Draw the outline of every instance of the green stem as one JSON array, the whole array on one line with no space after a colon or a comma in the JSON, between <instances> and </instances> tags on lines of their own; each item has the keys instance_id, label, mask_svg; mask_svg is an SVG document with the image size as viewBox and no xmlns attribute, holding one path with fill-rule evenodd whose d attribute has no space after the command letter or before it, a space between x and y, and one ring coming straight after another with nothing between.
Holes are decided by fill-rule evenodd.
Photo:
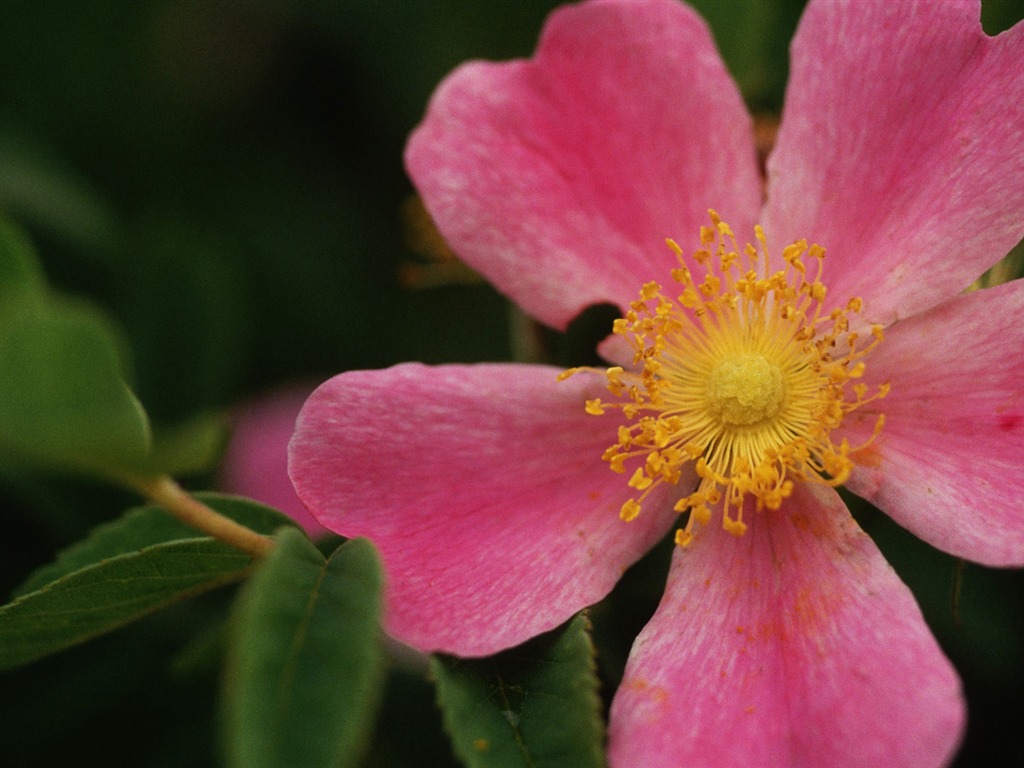
<instances>
[{"instance_id":1,"label":"green stem","mask_svg":"<svg viewBox=\"0 0 1024 768\"><path fill-rule=\"evenodd\" d=\"M163 475L153 478L131 478L128 483L151 501L166 510L180 521L240 550L259 558L268 556L275 546L273 540L246 527L217 512L188 493L169 476Z\"/></svg>"}]
</instances>

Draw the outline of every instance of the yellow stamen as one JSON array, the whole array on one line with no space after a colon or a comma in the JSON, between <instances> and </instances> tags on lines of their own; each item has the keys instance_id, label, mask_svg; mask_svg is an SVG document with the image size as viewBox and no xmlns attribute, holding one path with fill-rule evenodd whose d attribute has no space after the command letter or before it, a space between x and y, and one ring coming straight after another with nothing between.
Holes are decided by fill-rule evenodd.
<instances>
[{"instance_id":1,"label":"yellow stamen","mask_svg":"<svg viewBox=\"0 0 1024 768\"><path fill-rule=\"evenodd\" d=\"M756 510L778 510L798 480L838 485L846 481L854 465L850 454L875 440L885 421L880 415L869 443L852 449L845 440L836 444L830 435L850 412L887 394L888 384L869 394L866 384L852 382L865 374L864 358L884 337L880 326L871 327L870 337L850 330L849 315L860 312L862 300L854 296L840 309L824 310L826 288L821 279L825 249L802 239L783 248L780 263L771 261L764 230L755 226L756 244L739 249L730 228L711 210L711 227L701 227L699 248L688 261L678 243L666 241L680 263L671 275L677 285L671 292L654 282L646 283L624 317L614 322L613 332L626 340L634 351L632 371L615 366L602 372L614 401L589 400L585 411L597 416L619 408L630 422L617 428L617 441L602 455L614 471L625 474L628 463L635 465L627 485L640 493L623 504L620 515L627 522L639 515L646 496L664 483L676 484L689 464L699 479L696 490L676 503L675 510L690 513L685 528L676 532L676 543L686 547L693 539L693 526L707 523L715 506L721 505L723 528L741 536L749 525L742 519L745 499L754 498ZM588 369L570 369L560 379Z\"/></svg>"}]
</instances>

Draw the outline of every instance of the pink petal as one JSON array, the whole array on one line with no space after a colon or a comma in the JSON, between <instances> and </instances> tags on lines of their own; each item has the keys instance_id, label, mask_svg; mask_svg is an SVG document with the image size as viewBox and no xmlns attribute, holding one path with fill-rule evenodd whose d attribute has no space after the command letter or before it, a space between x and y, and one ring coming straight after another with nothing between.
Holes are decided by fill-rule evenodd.
<instances>
[{"instance_id":1,"label":"pink petal","mask_svg":"<svg viewBox=\"0 0 1024 768\"><path fill-rule=\"evenodd\" d=\"M299 411L313 387L305 385L298 385L270 393L243 404L236 413L231 437L223 459L218 485L221 490L254 499L289 515L313 538L329 532L315 520L296 495L287 471L288 446Z\"/></svg>"},{"instance_id":2,"label":"pink petal","mask_svg":"<svg viewBox=\"0 0 1024 768\"><path fill-rule=\"evenodd\" d=\"M865 299L864 319L884 324L914 314L958 293L1009 250L1024 236L1024 161L1024 23L992 39L982 32L979 0L876 2L830 0L809 3L793 44L791 76L777 145L768 165L768 201L763 221L770 239L780 245L804 236L828 248L825 280L836 303L857 295Z\"/></svg>"},{"instance_id":3,"label":"pink petal","mask_svg":"<svg viewBox=\"0 0 1024 768\"><path fill-rule=\"evenodd\" d=\"M966 295L888 328L885 340L868 358L867 383L887 381L893 386L890 395L864 412L855 411L849 420L849 438L855 445L869 434L878 410L886 414L886 424L879 438L860 458L861 463L848 482L848 488L872 501L907 529L946 552L991 565L1024 565L1024 338L1024 281L1018 281Z\"/></svg>"},{"instance_id":4,"label":"pink petal","mask_svg":"<svg viewBox=\"0 0 1024 768\"><path fill-rule=\"evenodd\" d=\"M754 514L748 531L738 539L715 525L706 526L688 549L676 551L665 596L654 617L638 638L610 713L609 753L612 766L746 768L787 766L864 768L942 765L960 741L965 713L957 675L931 635L912 596L830 488L802 485L779 513Z\"/></svg>"},{"instance_id":5,"label":"pink petal","mask_svg":"<svg viewBox=\"0 0 1024 768\"><path fill-rule=\"evenodd\" d=\"M489 655L560 624L576 611L605 597L624 570L663 535L676 516L667 493L654 494L640 517L628 524L618 518L620 506L631 494L624 477L611 471L600 455L616 439L616 416L594 417L583 412L584 399L601 394L597 377L577 376L559 384L555 368L511 364L431 367L408 364L381 371L344 373L321 386L304 406L290 450L290 471L298 493L323 524L345 536L367 536L379 547L387 576L386 627L393 636L424 651L447 651L464 656Z\"/></svg>"},{"instance_id":6,"label":"pink petal","mask_svg":"<svg viewBox=\"0 0 1024 768\"><path fill-rule=\"evenodd\" d=\"M695 243L710 206L716 208L738 233L749 232L762 197L750 122L740 95L720 60L706 25L691 9L673 0L638 0L629 3L598 1L564 7L550 15L534 59L499 64L474 62L463 65L444 81L432 98L427 116L408 141L406 166L441 232L456 252L534 317L560 329L584 307L601 301L627 305L646 281L667 279L675 260L663 241L670 236L684 245Z\"/></svg>"}]
</instances>

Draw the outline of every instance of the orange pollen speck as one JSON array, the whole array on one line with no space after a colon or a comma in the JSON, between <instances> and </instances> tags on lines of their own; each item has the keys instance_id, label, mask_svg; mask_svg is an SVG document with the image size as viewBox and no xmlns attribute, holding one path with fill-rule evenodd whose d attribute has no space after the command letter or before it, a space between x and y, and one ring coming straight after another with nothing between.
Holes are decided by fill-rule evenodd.
<instances>
[{"instance_id":1,"label":"orange pollen speck","mask_svg":"<svg viewBox=\"0 0 1024 768\"><path fill-rule=\"evenodd\" d=\"M690 513L686 526L675 534L680 546L691 543L694 525L708 523L714 507L721 504L723 528L738 535L747 530L742 518L745 498L753 497L757 509L778 510L798 480L842 485L854 465L850 454L872 442L882 429L885 417L880 414L869 442L854 449L844 439L837 445L830 436L848 413L887 394L888 384L869 393L863 384L848 385L865 373L864 357L884 338L881 326L874 326L866 339L850 329L849 315L860 312L862 300L852 297L842 309L824 310L826 290L821 278L825 249L802 240L784 248L778 268L771 262L763 229L754 227L757 244L738 250L732 231L710 210L711 226L701 227L700 247L688 261L675 241L668 241L680 264L671 274L676 284L671 292L654 282L645 284L623 319L616 320L612 329L634 348L632 369L613 367L603 371L612 400L587 400L585 410L599 416L611 409L621 410L628 422L618 428L617 439L602 455L614 471L629 475L628 486L638 492L622 506L620 517L627 522L638 516L648 495L662 484L678 484L685 466L691 465L699 480L696 490L678 501L675 510ZM577 367L562 373L562 379L585 370Z\"/></svg>"}]
</instances>

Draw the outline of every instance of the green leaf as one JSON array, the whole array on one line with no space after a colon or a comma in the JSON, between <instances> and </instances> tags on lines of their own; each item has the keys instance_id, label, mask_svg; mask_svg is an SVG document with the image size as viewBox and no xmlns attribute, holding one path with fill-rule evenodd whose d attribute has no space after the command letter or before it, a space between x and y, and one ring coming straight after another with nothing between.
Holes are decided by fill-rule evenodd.
<instances>
[{"instance_id":1,"label":"green leaf","mask_svg":"<svg viewBox=\"0 0 1024 768\"><path fill-rule=\"evenodd\" d=\"M297 766L303 768L355 765L373 719L382 668L378 624L382 577L377 553L365 539L346 542L326 561L312 543L296 530L281 531L276 549L247 585L239 601L236 629L230 651L225 703L225 739L229 765L245 768L256 766Z\"/></svg>"},{"instance_id":2,"label":"green leaf","mask_svg":"<svg viewBox=\"0 0 1024 768\"><path fill-rule=\"evenodd\" d=\"M186 539L209 541L209 536L181 522L156 505L146 505L131 509L118 519L95 528L89 536L60 553L55 561L37 570L12 593L16 597L38 590L63 577L106 560L157 545ZM269 535L283 526L296 524L289 517L268 507L245 499L210 493L198 493L195 497L220 513L260 533Z\"/></svg>"},{"instance_id":3,"label":"green leaf","mask_svg":"<svg viewBox=\"0 0 1024 768\"><path fill-rule=\"evenodd\" d=\"M12 222L0 217L0 302L7 303L17 299L41 297L45 289L45 278L27 237Z\"/></svg>"},{"instance_id":4,"label":"green leaf","mask_svg":"<svg viewBox=\"0 0 1024 768\"><path fill-rule=\"evenodd\" d=\"M17 600L0 608L0 669L16 667L110 631L178 601L248 576L252 571L252 558L181 523L160 508L151 505L131 510L119 520L99 527L86 539L62 553L55 562L37 570L16 592ZM264 534L294 523L282 513L248 500L208 493L197 494L197 498L228 517Z\"/></svg>"},{"instance_id":5,"label":"green leaf","mask_svg":"<svg viewBox=\"0 0 1024 768\"><path fill-rule=\"evenodd\" d=\"M124 350L119 331L95 308L51 294L30 242L18 228L0 218L0 458L16 464L36 464L47 468L70 469L120 479L129 476L190 473L208 470L218 459L226 437L226 418L221 414L203 414L152 435L148 416L124 379Z\"/></svg>"},{"instance_id":6,"label":"green leaf","mask_svg":"<svg viewBox=\"0 0 1024 768\"><path fill-rule=\"evenodd\" d=\"M48 292L43 272L28 239L16 226L0 218L0 459L52 468L76 470L115 478L162 473L176 474L208 470L216 460L225 440L226 422L223 416L206 414L152 435L147 414L125 380L124 347L118 329L99 311L83 302L70 300Z\"/></svg>"},{"instance_id":7,"label":"green leaf","mask_svg":"<svg viewBox=\"0 0 1024 768\"><path fill-rule=\"evenodd\" d=\"M112 630L177 601L243 578L250 572L251 557L212 539L183 539L150 546L76 570L38 590L24 595L0 609L0 670L16 667Z\"/></svg>"},{"instance_id":8,"label":"green leaf","mask_svg":"<svg viewBox=\"0 0 1024 768\"><path fill-rule=\"evenodd\" d=\"M0 456L54 466L107 474L138 463L149 451L151 438L148 418L122 377L120 353L112 327L101 315L82 305L54 301L45 306L26 307L0 322Z\"/></svg>"},{"instance_id":9,"label":"green leaf","mask_svg":"<svg viewBox=\"0 0 1024 768\"><path fill-rule=\"evenodd\" d=\"M438 699L456 754L470 768L583 768L603 766L603 724L600 716L593 648L589 635L589 622L584 614L577 615L564 629L543 635L523 645L489 658L465 660L439 655L431 660L431 670L437 682Z\"/></svg>"},{"instance_id":10,"label":"green leaf","mask_svg":"<svg viewBox=\"0 0 1024 768\"><path fill-rule=\"evenodd\" d=\"M152 452L142 463L142 468L158 474L167 474L178 476L210 471L220 459L228 437L229 420L225 413L202 413L182 423L170 427L154 429Z\"/></svg>"}]
</instances>

